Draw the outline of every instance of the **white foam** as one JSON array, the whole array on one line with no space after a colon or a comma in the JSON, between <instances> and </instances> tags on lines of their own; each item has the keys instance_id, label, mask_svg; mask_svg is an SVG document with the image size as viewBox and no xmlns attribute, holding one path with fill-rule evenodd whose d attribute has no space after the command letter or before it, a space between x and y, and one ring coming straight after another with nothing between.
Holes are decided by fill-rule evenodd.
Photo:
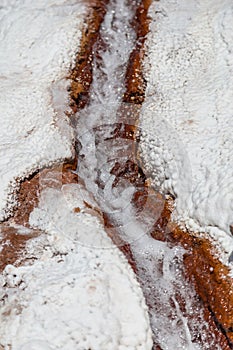
<instances>
[{"instance_id":1,"label":"white foam","mask_svg":"<svg viewBox=\"0 0 233 350\"><path fill-rule=\"evenodd\" d=\"M184 278L183 263L183 256L185 252L181 247L175 247L169 246L168 242L162 242L157 240L146 234L146 230L142 236L143 226L138 222L133 222L129 214L128 221L131 221L129 225L125 224L123 228L124 232L123 238L130 243L132 254L137 267L137 273L139 281L148 305L149 305L150 322L153 333L153 338L155 343L165 350L169 350L175 346L180 350L201 350L208 349L212 346L220 350L217 337L209 332L208 324L205 320L203 307L192 285ZM132 230L137 238L132 242Z\"/></svg>"},{"instance_id":2,"label":"white foam","mask_svg":"<svg viewBox=\"0 0 233 350\"><path fill-rule=\"evenodd\" d=\"M15 201L13 193L17 182L39 168L50 165L55 162L72 156L73 131L64 112L68 107L68 94L66 90L68 83L65 79L71 66L74 62L81 35L81 29L86 8L81 1L65 0L42 0L36 1L27 0L19 1L1 1L0 12L0 40L1 44L0 53L0 115L1 119L0 142L0 174L1 178L0 191L0 219L6 218Z\"/></svg>"},{"instance_id":3,"label":"white foam","mask_svg":"<svg viewBox=\"0 0 233 350\"><path fill-rule=\"evenodd\" d=\"M162 0L158 2L154 1L150 10L152 20L147 41L147 56L144 69L148 83L144 107L144 111L141 116L141 126L144 132L142 139L142 155L154 185L161 187L164 192L173 194L176 198L176 211L174 217L180 223L184 222L189 229L210 235L227 255L221 257L226 264L229 255L233 249L233 241L229 227L233 220L233 139L232 135L233 125L233 52L231 48L233 44L232 26L233 16L233 6L230 0L207 0L199 2L193 0L169 1Z\"/></svg>"}]
</instances>

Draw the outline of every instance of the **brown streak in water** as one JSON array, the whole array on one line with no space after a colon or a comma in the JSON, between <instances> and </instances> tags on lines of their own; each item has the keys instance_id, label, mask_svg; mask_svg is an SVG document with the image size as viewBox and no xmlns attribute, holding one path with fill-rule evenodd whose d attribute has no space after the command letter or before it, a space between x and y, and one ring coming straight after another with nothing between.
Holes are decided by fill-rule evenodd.
<instances>
[{"instance_id":1,"label":"brown streak in water","mask_svg":"<svg viewBox=\"0 0 233 350\"><path fill-rule=\"evenodd\" d=\"M123 102L138 104L142 104L144 100L145 96L145 92L146 82L144 78L142 68L142 64L144 56L144 45L147 35L149 31L149 24L148 11L152 0L143 0L137 8L136 15L133 21L133 26L135 30L137 36L137 40L136 45L130 56L129 63L127 68L125 84L126 86L126 91L124 95Z\"/></svg>"},{"instance_id":2,"label":"brown streak in water","mask_svg":"<svg viewBox=\"0 0 233 350\"><path fill-rule=\"evenodd\" d=\"M71 82L70 93L71 101L70 105L74 113L81 109L85 107L85 106L89 100L89 92L92 81L94 50L94 46L100 41L100 37L99 33L100 27L105 15L106 11L106 6L110 0L96 0L96 1L90 1L91 9L90 13L87 19L87 23L83 31L82 36L80 47L75 66L70 76Z\"/></svg>"}]
</instances>

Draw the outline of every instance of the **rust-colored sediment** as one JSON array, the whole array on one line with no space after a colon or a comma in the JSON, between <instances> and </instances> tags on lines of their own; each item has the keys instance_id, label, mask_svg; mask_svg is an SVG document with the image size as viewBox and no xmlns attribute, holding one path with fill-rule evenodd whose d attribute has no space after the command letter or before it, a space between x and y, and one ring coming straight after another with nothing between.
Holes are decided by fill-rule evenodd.
<instances>
[{"instance_id":1,"label":"rust-colored sediment","mask_svg":"<svg viewBox=\"0 0 233 350\"><path fill-rule=\"evenodd\" d=\"M28 223L30 214L34 208L38 205L39 196L41 191L46 185L49 187L54 187L58 183L65 184L78 182L78 176L71 171L76 170L77 162L76 158L68 161L61 165L54 166L50 168L46 168L41 170L34 174L26 180L22 182L17 196L18 200L18 205L15 209L12 221L16 224L25 226L30 228L29 221ZM49 177L47 176L49 173Z\"/></svg>"},{"instance_id":2,"label":"rust-colored sediment","mask_svg":"<svg viewBox=\"0 0 233 350\"><path fill-rule=\"evenodd\" d=\"M106 11L106 6L109 1L107 0L97 0L95 1L90 1L90 12L87 18L85 27L83 31L82 36L80 47L75 66L71 73L70 77L71 81L70 91L71 103L71 107L75 113L79 110L85 107L89 99L89 92L92 81L92 77L94 52L94 47L97 42L99 38L99 33L100 27L105 15Z\"/></svg>"},{"instance_id":3,"label":"rust-colored sediment","mask_svg":"<svg viewBox=\"0 0 233 350\"><path fill-rule=\"evenodd\" d=\"M149 31L149 25L148 10L151 4L151 0L145 0L140 3L137 9L135 19L134 17L133 24L137 37L136 45L130 56L129 63L127 68L126 79L125 78L126 91L124 95L123 101L129 103L140 104L144 101L145 93L146 82L143 75L142 65L144 54L144 45L146 38L146 36Z\"/></svg>"},{"instance_id":4,"label":"rust-colored sediment","mask_svg":"<svg viewBox=\"0 0 233 350\"><path fill-rule=\"evenodd\" d=\"M22 258L23 260L23 256L22 252L24 251L26 243L28 240L38 235L38 231L33 231L28 234L28 233L23 234L19 234L17 229L7 224L1 224L0 229L0 242L1 250L0 269L0 273L4 270L5 266L9 264L13 264L17 265L17 261L19 264Z\"/></svg>"},{"instance_id":5,"label":"rust-colored sediment","mask_svg":"<svg viewBox=\"0 0 233 350\"><path fill-rule=\"evenodd\" d=\"M181 231L177 226L172 233L173 238L185 246L189 245L188 253L185 255L184 262L186 269L186 274L189 279L194 282L197 292L209 310L214 319L215 322L220 331L229 339L229 343L233 347L233 282L229 275L229 269L218 260L216 256L216 252L210 241L206 239L197 238L186 232Z\"/></svg>"},{"instance_id":6,"label":"rust-colored sediment","mask_svg":"<svg viewBox=\"0 0 233 350\"><path fill-rule=\"evenodd\" d=\"M14 264L18 261L22 261L23 254L28 240L37 236L42 233L38 230L31 229L30 234L20 234L17 225L20 225L26 228L30 229L29 221L29 217L34 208L38 205L39 197L41 190L46 187L55 187L70 183L78 183L78 176L71 171L76 169L76 159L74 159L59 166L59 165L49 168L44 169L31 176L30 178L22 182L18 193L17 200L18 204L14 211L13 215L11 218L0 224L0 244L2 248L0 262L0 272L4 269L7 264Z\"/></svg>"}]
</instances>

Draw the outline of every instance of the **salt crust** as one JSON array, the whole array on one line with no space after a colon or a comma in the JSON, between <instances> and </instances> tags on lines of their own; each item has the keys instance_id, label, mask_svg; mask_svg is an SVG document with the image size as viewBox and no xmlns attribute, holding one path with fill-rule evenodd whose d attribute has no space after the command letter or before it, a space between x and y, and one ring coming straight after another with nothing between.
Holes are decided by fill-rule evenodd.
<instances>
[{"instance_id":1,"label":"salt crust","mask_svg":"<svg viewBox=\"0 0 233 350\"><path fill-rule=\"evenodd\" d=\"M83 196L92 204L92 200L84 190L78 184L64 185L61 189L47 188L42 193L39 206L31 213L30 224L47 232L38 238L30 241L27 247L27 257L37 257L32 266L28 264L17 268L11 265L6 267L2 276L0 294L1 303L0 324L0 345L4 346L4 350L50 350L54 349L81 350L107 350L111 349L120 350L152 349L152 339L147 310L142 292L133 272L123 255L107 236L100 220L89 211L82 201ZM84 240L87 235L92 237L91 241ZM80 210L77 214L73 211L78 206Z\"/></svg>"},{"instance_id":2,"label":"salt crust","mask_svg":"<svg viewBox=\"0 0 233 350\"><path fill-rule=\"evenodd\" d=\"M233 14L233 5L231 0L206 0L201 2L192 0L162 0L153 2L149 12L151 17L150 32L147 41L147 56L144 69L148 83L143 111L141 115L142 139L142 153L148 173L152 177L154 185L160 187L164 192L173 194L176 198L176 210L174 214L174 219L183 224L190 230L206 235L211 235L219 249L227 253L221 255L221 259L227 264L229 255L233 249L233 241L229 227L233 220L233 139L232 135L233 125L233 36L232 32Z\"/></svg>"},{"instance_id":3,"label":"salt crust","mask_svg":"<svg viewBox=\"0 0 233 350\"><path fill-rule=\"evenodd\" d=\"M14 191L18 181L24 178L36 170L72 156L72 149L73 133L68 120L64 112L67 108L68 95L67 88L68 83L65 79L71 66L74 62L81 35L81 29L86 8L80 0L39 0L35 1L29 0L2 0L0 4L0 113L1 120L0 137L0 220L5 218L15 203Z\"/></svg>"}]
</instances>

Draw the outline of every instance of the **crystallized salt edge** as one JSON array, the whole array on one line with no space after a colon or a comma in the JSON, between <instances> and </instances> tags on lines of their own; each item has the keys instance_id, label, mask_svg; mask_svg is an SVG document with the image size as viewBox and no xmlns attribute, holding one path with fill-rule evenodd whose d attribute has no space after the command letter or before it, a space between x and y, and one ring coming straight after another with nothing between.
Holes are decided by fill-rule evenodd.
<instances>
[{"instance_id":1,"label":"crystallized salt edge","mask_svg":"<svg viewBox=\"0 0 233 350\"><path fill-rule=\"evenodd\" d=\"M7 218L16 203L15 195L20 182L39 169L53 165L65 159L69 159L74 156L73 152L74 134L68 118L65 113L69 108L67 87L69 83L66 78L70 69L74 66L77 50L80 44L81 32L84 17L88 8L80 1L57 1L57 2L41 0L35 3L28 0L20 3L16 1L5 1L1 2L0 16L1 20L0 31L1 44L0 57L0 77L1 81L0 94L0 115L2 119L2 125L0 133L0 173L1 177L0 194L0 220Z\"/></svg>"},{"instance_id":2,"label":"crystallized salt edge","mask_svg":"<svg viewBox=\"0 0 233 350\"><path fill-rule=\"evenodd\" d=\"M168 2L163 1L153 2L150 9L150 15L152 19L146 45L147 55L144 62L144 68L147 84L146 96L141 115L140 125L142 132L141 154L149 174L152 178L153 185L162 189L166 193L172 193L176 198L176 206L173 216L174 220L183 225L190 231L197 232L203 237L211 238L218 251L220 260L231 268L228 260L233 248L233 241L229 228L231 223L233 211L232 205L233 179L231 166L233 158L232 129L233 92L232 67L233 57L228 47L232 46L233 40L229 30L233 15L233 7L230 1L209 1L199 4L194 1Z\"/></svg>"}]
</instances>

